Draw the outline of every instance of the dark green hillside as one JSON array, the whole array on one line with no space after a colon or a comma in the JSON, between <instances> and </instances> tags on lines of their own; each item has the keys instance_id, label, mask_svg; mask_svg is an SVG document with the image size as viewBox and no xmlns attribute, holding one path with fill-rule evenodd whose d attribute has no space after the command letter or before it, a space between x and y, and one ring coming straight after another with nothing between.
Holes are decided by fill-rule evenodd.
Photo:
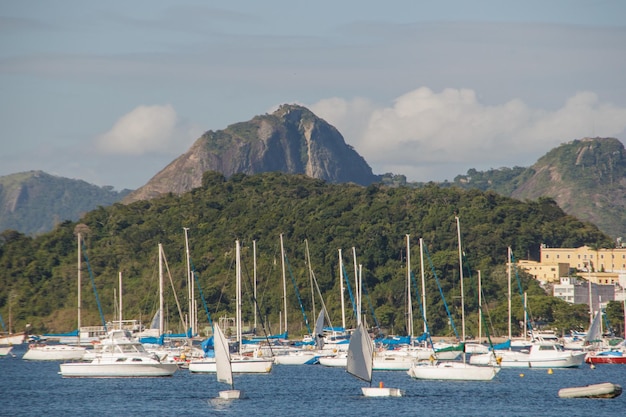
<instances>
[{"instance_id":1,"label":"dark green hillside","mask_svg":"<svg viewBox=\"0 0 626 417\"><path fill-rule=\"evenodd\" d=\"M371 300L379 324L390 332L405 333L406 233L411 234L412 270L420 282L419 237L423 237L427 252L459 324L458 250L455 214L460 218L463 247L466 257L466 305L468 317L468 334L476 334L476 270L481 269L484 295L492 312L506 307L506 248L511 245L517 258L537 257L541 242L550 246L611 245L611 241L595 227L564 214L553 200L545 198L525 203L490 192L431 186L418 188L331 184L304 176L270 173L248 176L239 173L226 180L220 173L205 173L201 187L180 196L170 195L151 200L99 208L86 214L79 223L65 222L52 232L33 239L9 230L0 236L0 311L6 320L10 299L16 328L31 322L36 331L68 331L76 327L76 228L85 236L87 255L107 320L113 320L119 270L124 276L124 317L149 321L157 304L157 246L162 242L182 310L186 311L184 227L189 227L191 257L212 317L234 316L234 240L243 242L244 288L249 295L253 273L252 244L256 239L261 320L268 323L276 334L282 302L282 284L279 237L282 233L288 262L287 275L290 333L293 337L306 331L290 276L296 281L309 321L313 322L308 270L305 260L305 238L309 244L312 268L323 292L334 325L340 325L338 266L338 249L342 249L345 268L354 283L353 246L370 299L364 302L369 324L375 323L368 308ZM433 334L452 336L429 262L426 268L428 308ZM546 298L535 284L522 277L524 289L529 292L531 306L563 328L579 323L577 315L561 320L553 311L571 308L563 304L546 307ZM99 324L97 309L86 266L83 261L83 324ZM171 328L178 316L173 293L169 288L166 293ZM491 320L496 332L505 333L505 314ZM244 302L245 321L252 321L251 302ZM516 321L522 319L521 304L517 299ZM207 318L201 311L199 317L204 324Z\"/></svg>"}]
</instances>

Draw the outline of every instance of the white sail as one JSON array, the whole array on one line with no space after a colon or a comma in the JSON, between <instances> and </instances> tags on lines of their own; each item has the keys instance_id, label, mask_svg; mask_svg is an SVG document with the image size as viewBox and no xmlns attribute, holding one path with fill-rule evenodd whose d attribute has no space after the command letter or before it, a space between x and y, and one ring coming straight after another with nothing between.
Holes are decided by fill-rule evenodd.
<instances>
[{"instance_id":1,"label":"white sail","mask_svg":"<svg viewBox=\"0 0 626 417\"><path fill-rule=\"evenodd\" d=\"M347 363L346 368L347 372L356 377L370 383L372 379L372 370L373 344L362 322L360 323L352 334L350 339L347 357Z\"/></svg>"},{"instance_id":2,"label":"white sail","mask_svg":"<svg viewBox=\"0 0 626 417\"><path fill-rule=\"evenodd\" d=\"M216 367L217 378L218 382L226 383L233 386L232 368L231 368L229 348L228 341L217 324L214 324L214 339Z\"/></svg>"},{"instance_id":3,"label":"white sail","mask_svg":"<svg viewBox=\"0 0 626 417\"><path fill-rule=\"evenodd\" d=\"M314 330L314 337L317 349L322 349L324 345L323 330L324 322L325 308L322 308L317 318Z\"/></svg>"},{"instance_id":4,"label":"white sail","mask_svg":"<svg viewBox=\"0 0 626 417\"><path fill-rule=\"evenodd\" d=\"M602 312L597 312L589 328L585 337L585 342L588 343L599 342L602 338L601 324L602 316Z\"/></svg>"}]
</instances>

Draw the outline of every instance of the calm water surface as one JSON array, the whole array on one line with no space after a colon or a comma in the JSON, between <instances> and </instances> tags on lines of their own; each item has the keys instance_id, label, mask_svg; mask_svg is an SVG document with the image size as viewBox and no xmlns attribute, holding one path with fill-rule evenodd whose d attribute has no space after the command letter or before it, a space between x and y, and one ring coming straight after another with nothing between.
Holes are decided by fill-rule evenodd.
<instances>
[{"instance_id":1,"label":"calm water surface","mask_svg":"<svg viewBox=\"0 0 626 417\"><path fill-rule=\"evenodd\" d=\"M215 374L192 374L182 369L170 378L122 379L65 379L58 375L59 363L29 362L20 359L26 347L14 349L15 357L0 358L0 416L176 416L395 416L543 416L547 417L582 416L626 416L626 393L615 399L559 399L557 393L560 388L612 381L626 388L626 365L600 365L593 369L586 365L577 369L555 369L551 375L544 369L503 369L492 382L463 382L421 381L410 378L405 372L375 372L375 385L382 379L387 386L404 389L407 396L400 398L363 398L360 389L364 383L350 376L342 369L313 366L277 366L267 375L235 375L236 388L244 390L249 399L236 401L224 401L215 398L225 386L216 382Z\"/></svg>"}]
</instances>

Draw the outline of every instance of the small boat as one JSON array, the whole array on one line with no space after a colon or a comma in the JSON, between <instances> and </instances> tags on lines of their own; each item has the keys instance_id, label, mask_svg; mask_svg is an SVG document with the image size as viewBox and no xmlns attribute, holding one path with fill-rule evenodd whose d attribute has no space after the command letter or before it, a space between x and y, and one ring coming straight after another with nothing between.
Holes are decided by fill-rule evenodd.
<instances>
[{"instance_id":1,"label":"small boat","mask_svg":"<svg viewBox=\"0 0 626 417\"><path fill-rule=\"evenodd\" d=\"M589 352L585 358L585 363L596 364L626 364L626 354L621 350L603 350L605 351L593 352Z\"/></svg>"},{"instance_id":2,"label":"small boat","mask_svg":"<svg viewBox=\"0 0 626 417\"><path fill-rule=\"evenodd\" d=\"M234 388L233 374L230 359L229 345L223 333L216 323L214 326L214 332L216 368L216 373L218 382L229 384L232 389L219 391L219 397L222 399L240 399L245 398L245 394L241 391Z\"/></svg>"},{"instance_id":3,"label":"small boat","mask_svg":"<svg viewBox=\"0 0 626 417\"><path fill-rule=\"evenodd\" d=\"M577 387L563 388L558 391L558 396L561 398L615 398L622 394L622 386L615 384L606 382L604 383L594 384L585 386Z\"/></svg>"},{"instance_id":4,"label":"small boat","mask_svg":"<svg viewBox=\"0 0 626 417\"><path fill-rule=\"evenodd\" d=\"M373 355L373 342L361 321L351 336L348 350L347 359L346 371L357 378L367 382L371 385L370 386L361 388L364 396L369 397L400 397L404 395L402 389L385 387L381 381L378 387L372 387Z\"/></svg>"}]
</instances>

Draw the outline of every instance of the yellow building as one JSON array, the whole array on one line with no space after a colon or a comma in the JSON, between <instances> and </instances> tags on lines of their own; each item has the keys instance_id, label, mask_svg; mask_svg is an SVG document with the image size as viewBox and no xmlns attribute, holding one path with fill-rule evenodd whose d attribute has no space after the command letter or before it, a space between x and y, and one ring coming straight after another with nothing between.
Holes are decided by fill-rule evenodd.
<instances>
[{"instance_id":1,"label":"yellow building","mask_svg":"<svg viewBox=\"0 0 626 417\"><path fill-rule=\"evenodd\" d=\"M540 262L530 261L518 261L518 266L522 268L536 279L544 284L559 283L561 278L570 276L570 270L574 270L576 275L599 285L617 285L624 286L626 282L626 248L612 249L601 249L595 250L587 246L576 248L549 248L541 246Z\"/></svg>"},{"instance_id":2,"label":"yellow building","mask_svg":"<svg viewBox=\"0 0 626 417\"><path fill-rule=\"evenodd\" d=\"M554 263L550 262L544 263L533 261L521 260L516 264L537 280L543 283L556 283L560 282L560 278L569 275L569 271L570 265L567 263Z\"/></svg>"},{"instance_id":3,"label":"yellow building","mask_svg":"<svg viewBox=\"0 0 626 417\"><path fill-rule=\"evenodd\" d=\"M591 272L622 272L626 271L626 248L604 249L593 249L587 246L576 248L549 248L541 246L541 264L567 263L571 268L575 268L579 271L589 271L589 265L591 268Z\"/></svg>"}]
</instances>

